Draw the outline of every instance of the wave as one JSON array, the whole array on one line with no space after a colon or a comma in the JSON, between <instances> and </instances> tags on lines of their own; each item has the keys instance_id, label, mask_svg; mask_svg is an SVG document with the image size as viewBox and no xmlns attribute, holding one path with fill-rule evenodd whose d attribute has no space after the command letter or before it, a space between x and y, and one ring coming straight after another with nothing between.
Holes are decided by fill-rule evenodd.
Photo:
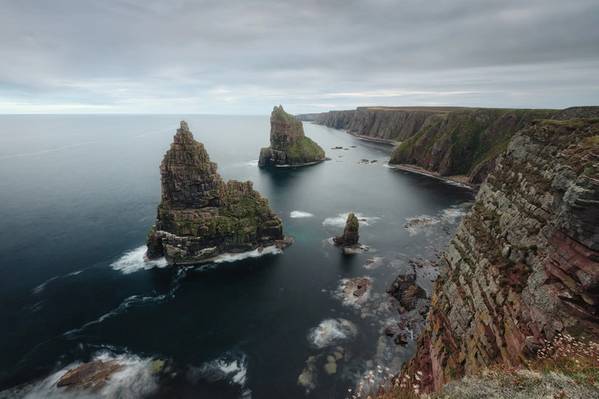
<instances>
[{"instance_id":1,"label":"wave","mask_svg":"<svg viewBox=\"0 0 599 399\"><path fill-rule=\"evenodd\" d=\"M49 279L35 287L32 291L33 294L40 294L47 286L47 285L56 280L62 278L70 277L78 275L84 271L82 270L76 270L78 271L71 272L67 274L59 276L55 276Z\"/></svg>"},{"instance_id":2,"label":"wave","mask_svg":"<svg viewBox=\"0 0 599 399\"><path fill-rule=\"evenodd\" d=\"M130 399L146 396L158 389L157 376L156 359L152 358L142 358L136 355L128 354L122 354L116 355L109 352L100 352L93 357L92 361L113 362L119 365L120 369L110 375L102 386L98 389L70 389L56 385L60 378L68 371L81 365L81 362L72 363L47 377L41 380L0 393L0 397L4 398L43 399L41 398L56 399L64 398L69 399L116 398Z\"/></svg>"},{"instance_id":3,"label":"wave","mask_svg":"<svg viewBox=\"0 0 599 399\"><path fill-rule=\"evenodd\" d=\"M251 390L247 388L248 358L243 352L237 351L228 351L217 358L202 364L199 368L195 367L191 367L188 372L187 377L194 382L201 379L211 382L224 381L232 385L238 385L242 390L242 398L251 398Z\"/></svg>"},{"instance_id":4,"label":"wave","mask_svg":"<svg viewBox=\"0 0 599 399\"><path fill-rule=\"evenodd\" d=\"M257 160L252 160L247 162L246 161L245 165L254 167L258 166L259 161Z\"/></svg>"},{"instance_id":5,"label":"wave","mask_svg":"<svg viewBox=\"0 0 599 399\"><path fill-rule=\"evenodd\" d=\"M460 219L468 213L469 207L472 203L467 203L453 206L442 211L441 218L443 221L451 224L455 223L459 219Z\"/></svg>"},{"instance_id":6,"label":"wave","mask_svg":"<svg viewBox=\"0 0 599 399\"><path fill-rule=\"evenodd\" d=\"M408 231L410 235L415 235L420 233L424 231L431 226L432 226L441 222L441 219L428 215L419 215L421 216L410 217L406 218L406 222L404 226Z\"/></svg>"},{"instance_id":7,"label":"wave","mask_svg":"<svg viewBox=\"0 0 599 399\"><path fill-rule=\"evenodd\" d=\"M290 217L293 218L309 218L314 216L312 213L296 210L290 212Z\"/></svg>"},{"instance_id":8,"label":"wave","mask_svg":"<svg viewBox=\"0 0 599 399\"><path fill-rule=\"evenodd\" d=\"M254 250L240 253L227 253L216 256L212 261L215 263L224 263L233 262L250 258L255 258L260 257L266 255L274 255L281 254L283 251L274 245L265 247L261 248L258 248Z\"/></svg>"},{"instance_id":9,"label":"wave","mask_svg":"<svg viewBox=\"0 0 599 399\"><path fill-rule=\"evenodd\" d=\"M325 218L323 222L322 221L323 226L344 227L348 216L349 212L341 213L334 217ZM374 223L380 219L380 217L372 216L366 216L360 213L355 213L355 214L359 221L360 225L368 226Z\"/></svg>"},{"instance_id":10,"label":"wave","mask_svg":"<svg viewBox=\"0 0 599 399\"><path fill-rule=\"evenodd\" d=\"M168 264L165 258L161 258L154 260L148 260L145 255L148 247L144 245L129 251L128 251L117 260L110 265L115 270L120 271L124 274L128 274L136 272L140 270L148 270L154 268L162 268L168 266Z\"/></svg>"},{"instance_id":11,"label":"wave","mask_svg":"<svg viewBox=\"0 0 599 399\"><path fill-rule=\"evenodd\" d=\"M340 318L335 319L328 319L324 320L316 327L310 330L308 335L308 339L316 348L324 348L333 345L340 341L347 340L355 337L358 331L356 326L348 320Z\"/></svg>"}]
</instances>

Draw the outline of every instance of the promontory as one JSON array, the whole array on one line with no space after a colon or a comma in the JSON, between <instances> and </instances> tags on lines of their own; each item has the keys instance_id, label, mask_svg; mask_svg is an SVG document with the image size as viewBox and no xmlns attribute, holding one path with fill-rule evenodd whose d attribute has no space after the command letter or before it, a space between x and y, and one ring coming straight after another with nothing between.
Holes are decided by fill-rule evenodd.
<instances>
[{"instance_id":1,"label":"promontory","mask_svg":"<svg viewBox=\"0 0 599 399\"><path fill-rule=\"evenodd\" d=\"M272 212L266 199L254 190L251 181L241 182L232 180L225 183L217 171L217 163L211 162L203 144L195 140L186 122L182 121L174 137L174 141L164 157L160 167L161 179L161 202L158 207L156 223L149 233L147 257L152 259L164 256L169 263L174 265L201 263L225 252L241 252L264 248L272 245L283 247L289 242L283 235L282 220Z\"/></svg>"},{"instance_id":2,"label":"promontory","mask_svg":"<svg viewBox=\"0 0 599 399\"><path fill-rule=\"evenodd\" d=\"M268 167L272 166L283 167L294 167L311 165L321 162L325 160L325 152L319 145L309 138L305 136L302 123L292 115L284 111L283 107L281 105L274 107L270 119L271 128L270 135L270 147L261 148L259 162L259 167Z\"/></svg>"}]
</instances>

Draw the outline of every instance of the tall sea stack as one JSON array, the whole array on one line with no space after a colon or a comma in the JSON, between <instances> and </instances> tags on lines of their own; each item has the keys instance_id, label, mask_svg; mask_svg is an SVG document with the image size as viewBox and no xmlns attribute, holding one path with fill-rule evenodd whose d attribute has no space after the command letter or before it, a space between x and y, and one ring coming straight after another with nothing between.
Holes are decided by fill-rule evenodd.
<instances>
[{"instance_id":1,"label":"tall sea stack","mask_svg":"<svg viewBox=\"0 0 599 399\"><path fill-rule=\"evenodd\" d=\"M280 166L304 166L314 164L325 160L325 153L323 149L312 140L304 135L302 122L284 111L283 107L280 105L272 110L270 121L271 125L270 138L270 147L261 148L259 162L259 167Z\"/></svg>"},{"instance_id":2,"label":"tall sea stack","mask_svg":"<svg viewBox=\"0 0 599 399\"><path fill-rule=\"evenodd\" d=\"M225 183L217 172L217 165L211 161L202 143L195 141L186 122L182 121L173 141L160 166L162 199L158 208L156 224L149 233L147 257L152 259L164 256L170 264L187 264L200 263L224 252L242 252L270 245L282 246L287 242L283 234L282 221L270 209L267 200L254 190L251 182L230 181Z\"/></svg>"}]
</instances>

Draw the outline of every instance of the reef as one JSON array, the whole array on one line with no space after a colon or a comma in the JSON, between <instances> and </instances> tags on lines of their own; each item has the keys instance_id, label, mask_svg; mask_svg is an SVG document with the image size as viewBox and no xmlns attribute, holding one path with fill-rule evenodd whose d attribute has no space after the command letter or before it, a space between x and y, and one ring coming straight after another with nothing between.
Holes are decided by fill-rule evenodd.
<instances>
[{"instance_id":1,"label":"reef","mask_svg":"<svg viewBox=\"0 0 599 399\"><path fill-rule=\"evenodd\" d=\"M279 105L274 108L271 114L270 121L271 126L270 137L270 147L261 148L259 159L259 167L296 167L316 164L325 160L325 152L319 145L309 138L305 136L303 128L302 122L291 115L284 111L283 107Z\"/></svg>"},{"instance_id":2,"label":"reef","mask_svg":"<svg viewBox=\"0 0 599 399\"><path fill-rule=\"evenodd\" d=\"M147 242L147 257L152 259L164 256L169 263L175 265L201 263L209 260L220 254L228 252L243 252L275 245L283 247L289 244L290 240L283 235L282 220L272 212L266 199L254 190L251 181L241 182L232 180L225 183L217 171L217 165L211 161L202 143L195 140L186 122L182 121L173 141L160 166L162 199L158 207L156 222L149 234Z\"/></svg>"}]
</instances>

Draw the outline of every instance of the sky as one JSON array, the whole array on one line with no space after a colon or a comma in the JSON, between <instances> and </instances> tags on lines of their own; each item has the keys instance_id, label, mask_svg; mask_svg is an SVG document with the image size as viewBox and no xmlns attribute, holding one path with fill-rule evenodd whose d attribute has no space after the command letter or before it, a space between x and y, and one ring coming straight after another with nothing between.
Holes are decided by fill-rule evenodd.
<instances>
[{"instance_id":1,"label":"sky","mask_svg":"<svg viewBox=\"0 0 599 399\"><path fill-rule=\"evenodd\" d=\"M281 104L292 113L320 112L374 105L450 105L496 107L557 108L578 105L599 105L599 0L404 0L260 0L169 0L0 0L0 113L145 113L268 114L274 105Z\"/></svg>"}]
</instances>

